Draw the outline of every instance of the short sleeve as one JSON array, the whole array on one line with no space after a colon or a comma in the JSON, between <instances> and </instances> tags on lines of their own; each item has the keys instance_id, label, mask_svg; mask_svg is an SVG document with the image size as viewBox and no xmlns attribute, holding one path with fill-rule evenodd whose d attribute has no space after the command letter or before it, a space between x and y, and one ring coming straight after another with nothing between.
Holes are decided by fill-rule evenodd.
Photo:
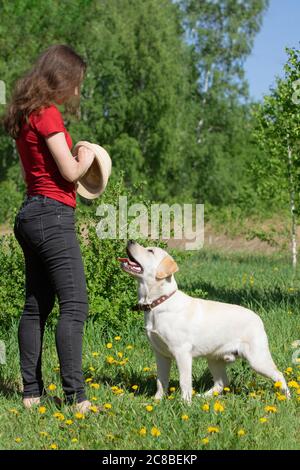
<instances>
[{"instance_id":1,"label":"short sleeve","mask_svg":"<svg viewBox=\"0 0 300 470\"><path fill-rule=\"evenodd\" d=\"M35 128L39 134L45 137L53 133L58 132L65 132L65 128L62 117L60 111L55 107L57 106L52 105L40 111L40 114L36 114L32 115L32 122Z\"/></svg>"}]
</instances>

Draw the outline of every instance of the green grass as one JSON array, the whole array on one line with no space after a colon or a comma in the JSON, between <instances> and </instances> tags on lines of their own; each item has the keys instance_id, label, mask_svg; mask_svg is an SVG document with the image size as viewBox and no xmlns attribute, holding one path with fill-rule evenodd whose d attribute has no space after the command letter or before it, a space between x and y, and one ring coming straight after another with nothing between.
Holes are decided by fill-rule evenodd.
<instances>
[{"instance_id":1,"label":"green grass","mask_svg":"<svg viewBox=\"0 0 300 470\"><path fill-rule=\"evenodd\" d=\"M64 406L61 411L65 420L60 420L52 415L58 411L52 404L45 403L46 411L42 415L37 409L29 411L22 408L20 390L20 378L16 337L17 325L0 336L5 341L7 350L7 365L0 365L0 449L50 449L53 443L60 449L289 449L300 449L300 395L292 388L292 400L279 402L272 383L251 371L246 363L238 361L229 370L231 381L230 391L223 396L207 400L195 396L191 407L181 402L179 389L177 368L172 366L170 387L176 387L169 397L157 402L152 398L156 388L154 355L143 330L143 316L136 324L125 325L120 331L100 331L96 324L88 323L84 338L84 369L86 379L93 378L87 385L88 398L95 397L95 405L111 404L111 408L97 415L93 413L84 419L76 419L71 409ZM260 314L265 324L273 357L279 368L283 371L292 366L294 371L286 375L288 380L300 380L300 365L292 364L292 342L300 338L299 305L299 278L292 275L288 262L284 258L236 254L224 255L203 250L197 253L179 255L180 271L177 276L179 287L192 295L236 303L250 307ZM44 376L46 385L53 383L58 387L53 393L62 396L54 342L54 331L47 331L44 350ZM193 385L197 392L205 391L211 384L211 378L204 359L194 360ZM119 361L128 358L126 364L108 364L107 356L112 356ZM214 405L218 400L225 407L223 412L214 412ZM266 405L276 405L277 413L269 413L264 410ZM208 434L208 426L218 427L219 433ZM159 428L160 435L155 437L150 434L153 427ZM124 392L118 395L113 392L112 385L121 388ZM202 406L209 402L210 411L203 411ZM146 436L141 436L139 430L146 427ZM246 432L242 437L237 434L240 428ZM146 405L153 405L153 411L146 411ZM266 422L260 423L261 417L268 417ZM138 385L137 391L133 392L132 385ZM201 440L207 437L210 441L206 444ZM114 340L117 335L121 335L121 341ZM106 347L108 342L112 343L111 350ZM99 384L99 388L92 388L91 384ZM187 415L189 420L183 420L181 415ZM117 356L118 352L123 353L123 359ZM72 424L66 424L66 420L72 420Z\"/></svg>"}]
</instances>

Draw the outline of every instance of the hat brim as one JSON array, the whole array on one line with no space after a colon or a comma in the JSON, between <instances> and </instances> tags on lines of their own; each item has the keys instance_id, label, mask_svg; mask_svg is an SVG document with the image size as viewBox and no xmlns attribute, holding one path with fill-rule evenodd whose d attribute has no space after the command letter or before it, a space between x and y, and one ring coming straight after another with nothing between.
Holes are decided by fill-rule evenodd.
<instances>
[{"instance_id":1,"label":"hat brim","mask_svg":"<svg viewBox=\"0 0 300 470\"><path fill-rule=\"evenodd\" d=\"M72 152L74 156L78 154L79 147L84 146L89 149L92 150L95 156L93 163L84 175L80 179L77 183L77 193L81 196L87 199L94 199L100 196L104 191L107 185L108 180L111 173L111 160L109 155L105 149L98 145L85 141L79 141L75 146Z\"/></svg>"}]
</instances>

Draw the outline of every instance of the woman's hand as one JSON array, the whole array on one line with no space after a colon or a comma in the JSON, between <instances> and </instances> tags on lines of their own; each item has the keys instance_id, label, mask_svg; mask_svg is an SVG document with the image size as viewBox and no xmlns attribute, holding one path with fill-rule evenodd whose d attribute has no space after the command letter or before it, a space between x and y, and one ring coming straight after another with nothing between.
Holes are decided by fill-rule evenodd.
<instances>
[{"instance_id":1,"label":"woman's hand","mask_svg":"<svg viewBox=\"0 0 300 470\"><path fill-rule=\"evenodd\" d=\"M86 147L83 146L79 147L77 158L78 162L82 165L82 168L86 168L86 172L88 169L91 165L93 161L95 156L92 150L91 150Z\"/></svg>"}]
</instances>

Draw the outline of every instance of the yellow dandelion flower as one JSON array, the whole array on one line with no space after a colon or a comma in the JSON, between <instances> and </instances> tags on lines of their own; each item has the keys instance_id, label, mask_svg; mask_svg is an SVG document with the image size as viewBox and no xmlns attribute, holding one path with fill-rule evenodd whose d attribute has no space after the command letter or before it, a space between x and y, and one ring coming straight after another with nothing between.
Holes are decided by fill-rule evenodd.
<instances>
[{"instance_id":1,"label":"yellow dandelion flower","mask_svg":"<svg viewBox=\"0 0 300 470\"><path fill-rule=\"evenodd\" d=\"M57 412L53 414L54 417L59 420L62 421L66 418L64 416L61 412Z\"/></svg>"},{"instance_id":2,"label":"yellow dandelion flower","mask_svg":"<svg viewBox=\"0 0 300 470\"><path fill-rule=\"evenodd\" d=\"M89 369L92 373L93 372L95 371L95 368L92 366L90 366Z\"/></svg>"},{"instance_id":3,"label":"yellow dandelion flower","mask_svg":"<svg viewBox=\"0 0 300 470\"><path fill-rule=\"evenodd\" d=\"M237 435L241 437L245 435L245 430L243 429L239 429L237 433Z\"/></svg>"},{"instance_id":4,"label":"yellow dandelion flower","mask_svg":"<svg viewBox=\"0 0 300 470\"><path fill-rule=\"evenodd\" d=\"M47 411L45 406L41 406L40 408L39 406L38 412L41 414L45 414L46 412Z\"/></svg>"},{"instance_id":5,"label":"yellow dandelion flower","mask_svg":"<svg viewBox=\"0 0 300 470\"><path fill-rule=\"evenodd\" d=\"M15 440L16 443L19 443L23 440L19 437L16 437Z\"/></svg>"},{"instance_id":6,"label":"yellow dandelion flower","mask_svg":"<svg viewBox=\"0 0 300 470\"><path fill-rule=\"evenodd\" d=\"M122 358L123 357L123 353L122 352L118 352L117 354L119 358Z\"/></svg>"},{"instance_id":7,"label":"yellow dandelion flower","mask_svg":"<svg viewBox=\"0 0 300 470\"><path fill-rule=\"evenodd\" d=\"M250 392L249 395L250 397L255 398L256 398L257 394L256 396L256 392Z\"/></svg>"},{"instance_id":8,"label":"yellow dandelion flower","mask_svg":"<svg viewBox=\"0 0 300 470\"><path fill-rule=\"evenodd\" d=\"M109 403L105 403L107 404L104 404L104 408L107 409L111 409L112 407L113 406Z\"/></svg>"},{"instance_id":9,"label":"yellow dandelion flower","mask_svg":"<svg viewBox=\"0 0 300 470\"><path fill-rule=\"evenodd\" d=\"M209 434L218 433L219 433L219 428L215 426L209 426L207 429L207 431Z\"/></svg>"},{"instance_id":10,"label":"yellow dandelion flower","mask_svg":"<svg viewBox=\"0 0 300 470\"><path fill-rule=\"evenodd\" d=\"M146 372L150 371L150 368L149 367L145 367L144 366L143 371Z\"/></svg>"},{"instance_id":11,"label":"yellow dandelion flower","mask_svg":"<svg viewBox=\"0 0 300 470\"><path fill-rule=\"evenodd\" d=\"M12 409L11 409L8 411L12 414L19 415L19 412L14 408Z\"/></svg>"},{"instance_id":12,"label":"yellow dandelion flower","mask_svg":"<svg viewBox=\"0 0 300 470\"><path fill-rule=\"evenodd\" d=\"M98 352L92 352L92 356L94 357L98 357L100 353Z\"/></svg>"},{"instance_id":13,"label":"yellow dandelion flower","mask_svg":"<svg viewBox=\"0 0 300 470\"><path fill-rule=\"evenodd\" d=\"M55 384L51 383L48 387L48 390L51 391L57 390L55 389L57 388Z\"/></svg>"},{"instance_id":14,"label":"yellow dandelion flower","mask_svg":"<svg viewBox=\"0 0 300 470\"><path fill-rule=\"evenodd\" d=\"M274 384L274 387L277 388L282 388L282 383L280 381L276 381Z\"/></svg>"},{"instance_id":15,"label":"yellow dandelion flower","mask_svg":"<svg viewBox=\"0 0 300 470\"><path fill-rule=\"evenodd\" d=\"M208 403L204 403L206 404L203 404L202 409L203 411L208 412L210 408L210 405Z\"/></svg>"},{"instance_id":16,"label":"yellow dandelion flower","mask_svg":"<svg viewBox=\"0 0 300 470\"><path fill-rule=\"evenodd\" d=\"M117 341L120 341L121 339L121 337L120 336L116 336L114 339Z\"/></svg>"},{"instance_id":17,"label":"yellow dandelion flower","mask_svg":"<svg viewBox=\"0 0 300 470\"><path fill-rule=\"evenodd\" d=\"M114 364L116 362L114 358L112 356L108 356L107 358L106 356L106 362L110 364Z\"/></svg>"},{"instance_id":18,"label":"yellow dandelion flower","mask_svg":"<svg viewBox=\"0 0 300 470\"><path fill-rule=\"evenodd\" d=\"M219 393L218 391L214 391L213 394L214 397L216 397L220 394Z\"/></svg>"},{"instance_id":19,"label":"yellow dandelion flower","mask_svg":"<svg viewBox=\"0 0 300 470\"><path fill-rule=\"evenodd\" d=\"M161 433L157 427L153 427L151 430L151 435L154 437L158 437L162 434Z\"/></svg>"},{"instance_id":20,"label":"yellow dandelion flower","mask_svg":"<svg viewBox=\"0 0 300 470\"><path fill-rule=\"evenodd\" d=\"M128 350L132 350L133 348L133 346L131 345L129 345L125 348Z\"/></svg>"},{"instance_id":21,"label":"yellow dandelion flower","mask_svg":"<svg viewBox=\"0 0 300 470\"><path fill-rule=\"evenodd\" d=\"M291 388L299 389L298 388L300 387L298 383L299 382L294 381L296 380L292 380L288 382L288 386Z\"/></svg>"},{"instance_id":22,"label":"yellow dandelion flower","mask_svg":"<svg viewBox=\"0 0 300 470\"><path fill-rule=\"evenodd\" d=\"M41 437L48 437L49 436L48 432L42 431L40 431L39 434Z\"/></svg>"},{"instance_id":23,"label":"yellow dandelion flower","mask_svg":"<svg viewBox=\"0 0 300 470\"><path fill-rule=\"evenodd\" d=\"M176 389L175 387L170 387L170 389L169 389L171 393L173 393L177 390Z\"/></svg>"},{"instance_id":24,"label":"yellow dandelion flower","mask_svg":"<svg viewBox=\"0 0 300 470\"><path fill-rule=\"evenodd\" d=\"M147 404L146 409L148 412L152 412L153 410L153 406L152 405L148 405Z\"/></svg>"},{"instance_id":25,"label":"yellow dandelion flower","mask_svg":"<svg viewBox=\"0 0 300 470\"><path fill-rule=\"evenodd\" d=\"M259 421L262 423L265 423L269 420L265 417L261 417L260 419L259 417Z\"/></svg>"},{"instance_id":26,"label":"yellow dandelion flower","mask_svg":"<svg viewBox=\"0 0 300 470\"><path fill-rule=\"evenodd\" d=\"M98 399L98 398L94 396L92 397L91 398L92 401L97 401Z\"/></svg>"},{"instance_id":27,"label":"yellow dandelion flower","mask_svg":"<svg viewBox=\"0 0 300 470\"><path fill-rule=\"evenodd\" d=\"M78 439L76 438L72 438L71 441L73 443L77 443L78 441Z\"/></svg>"},{"instance_id":28,"label":"yellow dandelion flower","mask_svg":"<svg viewBox=\"0 0 300 470\"><path fill-rule=\"evenodd\" d=\"M110 349L114 346L113 345L112 343L107 343L106 347L108 348L106 349Z\"/></svg>"},{"instance_id":29,"label":"yellow dandelion flower","mask_svg":"<svg viewBox=\"0 0 300 470\"><path fill-rule=\"evenodd\" d=\"M96 383L92 383L91 382L90 387L97 390L100 388L100 384Z\"/></svg>"},{"instance_id":30,"label":"yellow dandelion flower","mask_svg":"<svg viewBox=\"0 0 300 470\"><path fill-rule=\"evenodd\" d=\"M217 412L224 412L224 410L225 408L223 404L218 401L216 401L214 405L214 410Z\"/></svg>"},{"instance_id":31,"label":"yellow dandelion flower","mask_svg":"<svg viewBox=\"0 0 300 470\"><path fill-rule=\"evenodd\" d=\"M50 449L54 450L58 449L58 448L57 444L53 443L50 445Z\"/></svg>"},{"instance_id":32,"label":"yellow dandelion flower","mask_svg":"<svg viewBox=\"0 0 300 470\"><path fill-rule=\"evenodd\" d=\"M289 375L293 372L293 371L292 367L288 367L285 371L286 374Z\"/></svg>"},{"instance_id":33,"label":"yellow dandelion flower","mask_svg":"<svg viewBox=\"0 0 300 470\"><path fill-rule=\"evenodd\" d=\"M55 372L59 372L60 371L60 367L58 366L56 367L54 367L53 370Z\"/></svg>"},{"instance_id":34,"label":"yellow dandelion flower","mask_svg":"<svg viewBox=\"0 0 300 470\"><path fill-rule=\"evenodd\" d=\"M181 416L183 417L181 417L183 421L188 421L189 420L189 416L185 414L183 415Z\"/></svg>"},{"instance_id":35,"label":"yellow dandelion flower","mask_svg":"<svg viewBox=\"0 0 300 470\"><path fill-rule=\"evenodd\" d=\"M276 395L278 400L281 401L285 401L287 398L285 395L278 393Z\"/></svg>"},{"instance_id":36,"label":"yellow dandelion flower","mask_svg":"<svg viewBox=\"0 0 300 470\"><path fill-rule=\"evenodd\" d=\"M174 398L174 396L173 395L169 395L167 398L170 400L173 400Z\"/></svg>"},{"instance_id":37,"label":"yellow dandelion flower","mask_svg":"<svg viewBox=\"0 0 300 470\"><path fill-rule=\"evenodd\" d=\"M92 382L93 379L90 377L86 379L85 382L88 383Z\"/></svg>"},{"instance_id":38,"label":"yellow dandelion flower","mask_svg":"<svg viewBox=\"0 0 300 470\"><path fill-rule=\"evenodd\" d=\"M139 386L137 385L133 385L131 388L136 391L137 389L138 391Z\"/></svg>"},{"instance_id":39,"label":"yellow dandelion flower","mask_svg":"<svg viewBox=\"0 0 300 470\"><path fill-rule=\"evenodd\" d=\"M228 392L230 392L230 388L228 387L224 387L223 391Z\"/></svg>"},{"instance_id":40,"label":"yellow dandelion flower","mask_svg":"<svg viewBox=\"0 0 300 470\"><path fill-rule=\"evenodd\" d=\"M139 434L142 436L145 436L147 433L147 431L145 427L143 427L139 430Z\"/></svg>"},{"instance_id":41,"label":"yellow dandelion flower","mask_svg":"<svg viewBox=\"0 0 300 470\"><path fill-rule=\"evenodd\" d=\"M277 410L276 406L265 406L265 408L264 408L266 412L271 413L276 413L277 411Z\"/></svg>"},{"instance_id":42,"label":"yellow dandelion flower","mask_svg":"<svg viewBox=\"0 0 300 470\"><path fill-rule=\"evenodd\" d=\"M92 412L97 413L98 411L98 410L97 406L90 406L89 408Z\"/></svg>"},{"instance_id":43,"label":"yellow dandelion flower","mask_svg":"<svg viewBox=\"0 0 300 470\"><path fill-rule=\"evenodd\" d=\"M65 424L68 425L68 426L73 424L73 420L69 419L65 421Z\"/></svg>"},{"instance_id":44,"label":"yellow dandelion flower","mask_svg":"<svg viewBox=\"0 0 300 470\"><path fill-rule=\"evenodd\" d=\"M209 438L206 437L201 440L202 444L207 445L209 442Z\"/></svg>"},{"instance_id":45,"label":"yellow dandelion flower","mask_svg":"<svg viewBox=\"0 0 300 470\"><path fill-rule=\"evenodd\" d=\"M74 415L76 419L81 420L79 419L84 419L84 414L83 414L79 412L76 412L78 413L74 413L76 414Z\"/></svg>"}]
</instances>

